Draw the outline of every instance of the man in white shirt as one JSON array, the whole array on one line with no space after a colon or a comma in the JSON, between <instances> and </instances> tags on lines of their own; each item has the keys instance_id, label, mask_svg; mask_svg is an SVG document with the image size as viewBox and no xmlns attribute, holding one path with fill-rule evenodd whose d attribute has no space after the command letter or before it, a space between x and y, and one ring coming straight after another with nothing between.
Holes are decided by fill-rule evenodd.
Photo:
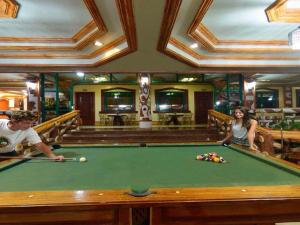
<instances>
[{"instance_id":1,"label":"man in white shirt","mask_svg":"<svg viewBox=\"0 0 300 225\"><path fill-rule=\"evenodd\" d=\"M39 136L35 130L31 127L33 122L35 118L31 112L27 111L16 111L11 114L10 119L0 119L0 156L16 156L17 154L16 150L16 145L21 143L25 139L30 143L49 157L58 161L63 161L64 157L61 155L55 155L52 151L50 147L42 142Z\"/></svg>"}]
</instances>

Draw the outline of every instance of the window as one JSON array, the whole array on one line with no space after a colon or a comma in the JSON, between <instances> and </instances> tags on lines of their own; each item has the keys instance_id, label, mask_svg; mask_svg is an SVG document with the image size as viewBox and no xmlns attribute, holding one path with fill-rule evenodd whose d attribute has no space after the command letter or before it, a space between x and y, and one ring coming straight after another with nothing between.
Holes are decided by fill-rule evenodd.
<instances>
[{"instance_id":1,"label":"window","mask_svg":"<svg viewBox=\"0 0 300 225\"><path fill-rule=\"evenodd\" d=\"M175 89L161 89L155 91L156 111L159 112L187 112L188 110L188 92L187 90Z\"/></svg>"},{"instance_id":2,"label":"window","mask_svg":"<svg viewBox=\"0 0 300 225\"><path fill-rule=\"evenodd\" d=\"M117 88L113 89L101 90L102 102L102 110L100 111L107 112L115 113L122 112L131 112L135 111L135 90L126 89L122 88Z\"/></svg>"},{"instance_id":3,"label":"window","mask_svg":"<svg viewBox=\"0 0 300 225\"><path fill-rule=\"evenodd\" d=\"M257 89L256 92L256 108L278 108L279 106L278 94L278 90L266 89Z\"/></svg>"}]
</instances>

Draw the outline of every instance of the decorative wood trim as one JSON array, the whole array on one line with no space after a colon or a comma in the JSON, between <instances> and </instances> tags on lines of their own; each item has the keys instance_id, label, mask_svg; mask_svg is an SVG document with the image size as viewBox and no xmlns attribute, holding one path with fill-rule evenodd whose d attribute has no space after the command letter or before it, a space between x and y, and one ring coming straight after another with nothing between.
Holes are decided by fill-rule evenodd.
<instances>
[{"instance_id":1,"label":"decorative wood trim","mask_svg":"<svg viewBox=\"0 0 300 225\"><path fill-rule=\"evenodd\" d=\"M79 40L75 46L0 46L0 50L4 50L31 51L44 51L42 50L49 51L71 51L80 50L87 46L88 45L93 41L102 36L102 34L98 31L96 31L92 33L85 36L83 40ZM28 38L30 39L25 38L21 38L17 40L19 41L17 42L27 42L27 40L30 42L39 42L44 41L50 43L55 42L66 43L67 39L70 42L74 42L73 38L66 39L68 38L57 39L59 38L41 38L43 39L37 38ZM2 38L5 39L5 37Z\"/></svg>"},{"instance_id":2,"label":"decorative wood trim","mask_svg":"<svg viewBox=\"0 0 300 225\"><path fill-rule=\"evenodd\" d=\"M166 49L162 52L165 54L175 59L180 61L193 67L197 67L198 69L199 65L198 64L188 59L181 55L180 55L174 51L169 49Z\"/></svg>"},{"instance_id":3,"label":"decorative wood trim","mask_svg":"<svg viewBox=\"0 0 300 225\"><path fill-rule=\"evenodd\" d=\"M157 50L163 53L166 53L165 50L169 40L175 21L179 11L182 0L167 0L165 5L163 19L161 24L159 41L158 42L157 46Z\"/></svg>"},{"instance_id":4,"label":"decorative wood trim","mask_svg":"<svg viewBox=\"0 0 300 225\"><path fill-rule=\"evenodd\" d=\"M128 48L122 50L118 52L117 52L111 56L98 61L98 62L95 63L90 66L94 67L98 67L102 65L112 61L118 58L120 58L132 52L133 51Z\"/></svg>"},{"instance_id":5,"label":"decorative wood trim","mask_svg":"<svg viewBox=\"0 0 300 225\"><path fill-rule=\"evenodd\" d=\"M208 40L215 45L219 44L220 42L213 34L213 33L208 30L206 26L201 23L199 23L195 31L198 30L198 32L202 33Z\"/></svg>"},{"instance_id":6,"label":"decorative wood trim","mask_svg":"<svg viewBox=\"0 0 300 225\"><path fill-rule=\"evenodd\" d=\"M115 0L118 10L119 15L124 33L125 33L127 41L130 51L132 51L132 52L137 50L137 43L135 19L134 17L133 6L132 0Z\"/></svg>"},{"instance_id":7,"label":"decorative wood trim","mask_svg":"<svg viewBox=\"0 0 300 225\"><path fill-rule=\"evenodd\" d=\"M31 68L29 67L36 68L40 68L44 67L53 68L64 68L66 67L71 68L82 67L86 68L97 67L111 61L126 55L136 50L137 48L136 35L136 31L134 19L133 14L133 7L132 0L116 0L116 2L119 12L123 29L126 37L127 42L129 47L118 52L106 58L103 58L96 62L92 64L0 64L1 66L6 67L14 67L19 66L17 67ZM125 37L121 36L110 43L92 53L88 55L82 55L79 57L86 58L93 58L107 50L112 49L118 45L125 41ZM57 51L57 48L52 47L48 46L42 50L49 50L49 49ZM53 56L57 57L60 55L48 55L40 54L46 57L53 57ZM33 49L30 47L28 47L24 50L41 50L39 49ZM70 58L75 58L79 56L72 56L69 53ZM13 50L21 50L18 47L20 46L13 46L17 48L15 49ZM66 48L62 50L71 50L70 48ZM30 55L27 55L27 58L30 58ZM38 54L34 56L39 56ZM1 51L1 45L0 48Z\"/></svg>"},{"instance_id":8,"label":"decorative wood trim","mask_svg":"<svg viewBox=\"0 0 300 225\"><path fill-rule=\"evenodd\" d=\"M196 32L189 35L192 38L202 45L205 49L211 52L218 53L226 53L230 52L234 53L242 53L240 52L247 53L264 53L269 52L267 53L282 52L290 52L294 51L289 47L283 48L271 48L273 49L261 47L262 48L215 48L215 46L208 42L203 38L199 36ZM217 44L228 45L272 45L276 46L283 45L289 46L287 41L247 41L234 41L230 40L224 41L219 41L218 39Z\"/></svg>"},{"instance_id":9,"label":"decorative wood trim","mask_svg":"<svg viewBox=\"0 0 300 225\"><path fill-rule=\"evenodd\" d=\"M19 4L14 0L0 0L0 18L16 18L19 8Z\"/></svg>"},{"instance_id":10,"label":"decorative wood trim","mask_svg":"<svg viewBox=\"0 0 300 225\"><path fill-rule=\"evenodd\" d=\"M95 21L93 20L91 21L83 27L74 35L73 35L72 39L74 43L81 41L79 40L83 39L86 34L91 32L97 27Z\"/></svg>"},{"instance_id":11,"label":"decorative wood trim","mask_svg":"<svg viewBox=\"0 0 300 225\"><path fill-rule=\"evenodd\" d=\"M186 53L190 55L199 60L203 59L227 59L242 60L240 59L246 60L244 59L253 60L257 60L261 59L270 60L270 59L275 60L300 60L300 57L298 56L289 56L291 57L283 56L269 56L249 55L241 55L237 56L231 55L230 56L226 55L201 55L197 53L192 50L187 46L173 37L171 37L169 41L169 43L180 49Z\"/></svg>"},{"instance_id":12,"label":"decorative wood trim","mask_svg":"<svg viewBox=\"0 0 300 225\"><path fill-rule=\"evenodd\" d=\"M213 2L213 0L203 0L202 4L201 4L195 17L187 32L189 34L194 32L197 28L201 22L204 17L204 16L207 12L209 8Z\"/></svg>"},{"instance_id":13,"label":"decorative wood trim","mask_svg":"<svg viewBox=\"0 0 300 225\"><path fill-rule=\"evenodd\" d=\"M96 27L96 25L94 21L93 20L91 21L80 29L73 37L67 38L36 38L16 37L0 37L0 42L5 42L30 43L74 43L78 42L82 40L86 34L91 33Z\"/></svg>"},{"instance_id":14,"label":"decorative wood trim","mask_svg":"<svg viewBox=\"0 0 300 225\"><path fill-rule=\"evenodd\" d=\"M206 50L213 51L215 50L214 46L209 42L206 41L203 37L199 36L200 35L195 32L191 32L193 33L189 33L188 36L195 40L199 43L202 44L200 45L206 49ZM210 37L213 39L208 39L212 41L217 41L218 43L218 40L213 40L217 38L212 38L212 36Z\"/></svg>"},{"instance_id":15,"label":"decorative wood trim","mask_svg":"<svg viewBox=\"0 0 300 225\"><path fill-rule=\"evenodd\" d=\"M81 50L91 43L93 41L100 37L107 32L106 26L96 5L94 0L83 0L93 18L94 19L80 29L73 37L69 38L28 38L20 37L22 38L14 37L0 37L1 42L27 42L36 43L34 42L43 43L77 43L76 46L0 46L0 50L18 50L22 51L35 50L40 51L44 50L51 51L51 50L56 51L64 51ZM99 31L91 33L93 30L97 27ZM87 32L92 34L90 34L86 37Z\"/></svg>"},{"instance_id":16,"label":"decorative wood trim","mask_svg":"<svg viewBox=\"0 0 300 225\"><path fill-rule=\"evenodd\" d=\"M293 59L297 59L300 57L297 57L257 56L252 55L248 56L215 56L201 55L195 52L185 45L174 38L170 37L171 32L177 16L179 9L181 1L167 1L164 12L164 15L162 23L160 37L157 49L167 55L171 56L171 57L195 67L212 67L216 66L219 67L218 65L201 65L192 61L170 49L166 49L167 44L170 43L193 57L198 60L205 59L229 59L242 60L269 59L288 60ZM237 41L229 40L225 41L219 40L203 25L200 23L205 14L210 6L214 0L204 0L198 11L198 12L190 27L188 31L188 35L196 40L203 45L206 49L216 53L229 52L246 52L250 53L269 52L289 52L292 50L290 48L284 49L272 49L266 48L252 49L248 48L242 49L234 48L236 49L227 49L221 48L215 49L215 47L202 38L196 33L196 29L200 28L207 37L214 44L228 44L255 45L261 44L270 45L287 45L287 41ZM220 65L220 67L229 67L228 65ZM250 65L240 66L243 67L254 66L250 64ZM256 67L264 67L267 65L259 65ZM230 65L233 66L239 66L237 65Z\"/></svg>"},{"instance_id":17,"label":"decorative wood trim","mask_svg":"<svg viewBox=\"0 0 300 225\"><path fill-rule=\"evenodd\" d=\"M290 65L286 65L282 71L276 71L279 70L277 69L282 67L282 65L272 65L266 64L262 65L248 64L243 65L235 64L198 64L186 58L174 51L167 48L164 52L165 54L170 56L171 57L183 62L194 67L205 69L203 68L238 68L238 69L245 68L251 68L253 69L249 71L254 71L253 68L268 68L265 72L276 72L278 73L283 72L287 72L284 70L290 70L288 69L295 68L295 69L299 68L299 64ZM204 56L206 57L202 59L218 59L219 56ZM230 59L229 56L224 57L220 59ZM231 58L237 60L241 60L241 58ZM283 60L286 58L284 57L279 60ZM263 72L265 71L256 71L259 72ZM242 59L246 59L248 58L244 58ZM250 58L248 59L252 59L254 58ZM273 69L276 68L276 70ZM273 67L271 68L268 67ZM226 70L228 73L227 69Z\"/></svg>"},{"instance_id":18,"label":"decorative wood trim","mask_svg":"<svg viewBox=\"0 0 300 225\"><path fill-rule=\"evenodd\" d=\"M300 21L300 10L298 9L288 9L286 6L288 0L277 0L269 6L265 11L266 14L269 22L280 22L295 23L299 23Z\"/></svg>"},{"instance_id":19,"label":"decorative wood trim","mask_svg":"<svg viewBox=\"0 0 300 225\"><path fill-rule=\"evenodd\" d=\"M0 58L21 58L19 59L26 58L37 58L44 59L49 58L47 59L55 58L59 58L78 59L89 59L93 58L102 53L109 50L114 48L122 43L126 41L126 40L125 36L121 36L116 39L102 47L103 48L98 49L91 53L87 54L76 55L74 54L47 54L43 53L31 54L0 54Z\"/></svg>"},{"instance_id":20,"label":"decorative wood trim","mask_svg":"<svg viewBox=\"0 0 300 225\"><path fill-rule=\"evenodd\" d=\"M103 35L98 31L95 32L91 34L86 38L82 41L77 44L76 47L77 52L78 50L82 50L83 49L94 41L100 38Z\"/></svg>"},{"instance_id":21,"label":"decorative wood trim","mask_svg":"<svg viewBox=\"0 0 300 225\"><path fill-rule=\"evenodd\" d=\"M196 16L188 30L187 35L195 40L203 46L207 50L211 52L219 53L226 52L239 52L237 53L244 52L250 53L269 52L269 53L276 52L289 52L293 51L288 46L288 42L284 40L277 41L265 40L261 41L257 40L220 40L201 23L204 16L213 2L213 0L204 0L200 6ZM252 48L230 48L232 49L226 48L216 48L217 45L260 45L287 46L286 48L271 48L273 49L263 47L254 49ZM200 32L205 38L199 35L196 31ZM282 2L288 0L278 0Z\"/></svg>"},{"instance_id":22,"label":"decorative wood trim","mask_svg":"<svg viewBox=\"0 0 300 225\"><path fill-rule=\"evenodd\" d=\"M175 46L183 51L188 54L197 59L203 59L203 56L197 53L192 50L187 46L183 44L183 43L172 37L170 37L169 42L171 44Z\"/></svg>"},{"instance_id":23,"label":"decorative wood trim","mask_svg":"<svg viewBox=\"0 0 300 225\"><path fill-rule=\"evenodd\" d=\"M107 29L105 24L102 18L98 8L94 0L84 0L84 2L89 11L95 22L97 26L100 33L104 33L107 32Z\"/></svg>"},{"instance_id":24,"label":"decorative wood trim","mask_svg":"<svg viewBox=\"0 0 300 225\"><path fill-rule=\"evenodd\" d=\"M91 58L93 58L100 54L104 52L112 49L124 42L126 42L126 37L122 35L122 36L119 37L113 41L107 44L99 49L98 49L92 53L90 55Z\"/></svg>"},{"instance_id":25,"label":"decorative wood trim","mask_svg":"<svg viewBox=\"0 0 300 225\"><path fill-rule=\"evenodd\" d=\"M204 59L225 59L242 60L300 60L300 57L298 56L289 56L291 57L283 56L271 56L253 55L243 55L237 56L231 55L217 55L213 56L209 55L207 55L202 58Z\"/></svg>"},{"instance_id":26,"label":"decorative wood trim","mask_svg":"<svg viewBox=\"0 0 300 225\"><path fill-rule=\"evenodd\" d=\"M267 40L219 40L208 30L206 26L201 23L200 23L198 27L197 28L198 32L202 33L213 45L256 45L265 45L280 46L284 46L288 45L288 41L282 40L275 41ZM200 37L196 36L199 38L202 38Z\"/></svg>"},{"instance_id":27,"label":"decorative wood trim","mask_svg":"<svg viewBox=\"0 0 300 225\"><path fill-rule=\"evenodd\" d=\"M52 37L46 38L36 38L18 37L6 37L2 36L4 37L0 37L0 42L7 42L24 43L72 43L75 41L71 38L50 38Z\"/></svg>"}]
</instances>

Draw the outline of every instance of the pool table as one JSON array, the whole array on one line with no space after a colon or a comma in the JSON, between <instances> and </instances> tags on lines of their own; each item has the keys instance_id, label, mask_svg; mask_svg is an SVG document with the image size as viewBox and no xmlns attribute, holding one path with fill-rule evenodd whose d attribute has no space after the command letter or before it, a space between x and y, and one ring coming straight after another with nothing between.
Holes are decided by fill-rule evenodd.
<instances>
[{"instance_id":1,"label":"pool table","mask_svg":"<svg viewBox=\"0 0 300 225\"><path fill-rule=\"evenodd\" d=\"M143 147L131 145L127 146L116 145L92 147L84 146L62 147L56 151L66 157L74 158L87 157L87 162L72 161L56 162L45 160L16 160L1 163L0 172L0 224L39 225L51 224L96 225L102 224L125 225L132 224L132 212L137 208L150 209L150 224L155 225L233 224L271 224L288 221L296 222L300 221L300 171L299 166L259 153L252 153L235 146L224 146L209 144L187 145L167 145L160 144ZM217 163L195 159L198 154L214 152L226 159L227 163ZM148 188L149 195L136 197L129 194L133 189L139 194Z\"/></svg>"}]
</instances>

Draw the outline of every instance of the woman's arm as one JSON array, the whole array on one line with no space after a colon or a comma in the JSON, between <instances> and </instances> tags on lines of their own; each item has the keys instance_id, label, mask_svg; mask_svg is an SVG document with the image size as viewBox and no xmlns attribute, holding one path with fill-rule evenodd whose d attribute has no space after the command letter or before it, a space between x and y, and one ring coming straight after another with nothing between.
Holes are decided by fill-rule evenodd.
<instances>
[{"instance_id":1,"label":"woman's arm","mask_svg":"<svg viewBox=\"0 0 300 225\"><path fill-rule=\"evenodd\" d=\"M257 125L257 121L252 119L251 118L250 125L250 130L249 128L247 136L249 143L250 147L248 148L251 150L257 151L257 146L254 144L255 132Z\"/></svg>"},{"instance_id":2,"label":"woman's arm","mask_svg":"<svg viewBox=\"0 0 300 225\"><path fill-rule=\"evenodd\" d=\"M219 141L219 142L223 144L230 140L231 139L233 135L232 129L232 125L231 123L231 128L229 132L228 131L226 136L223 140Z\"/></svg>"}]
</instances>

